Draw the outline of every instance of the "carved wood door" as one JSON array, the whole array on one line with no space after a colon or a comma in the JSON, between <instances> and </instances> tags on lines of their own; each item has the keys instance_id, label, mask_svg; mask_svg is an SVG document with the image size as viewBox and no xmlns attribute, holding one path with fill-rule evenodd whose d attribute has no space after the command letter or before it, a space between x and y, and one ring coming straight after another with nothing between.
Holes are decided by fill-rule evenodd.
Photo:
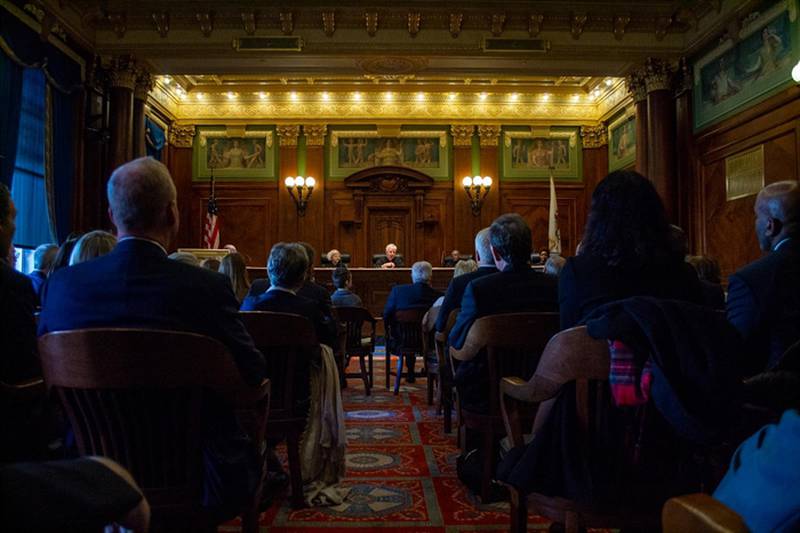
<instances>
[{"instance_id":1,"label":"carved wood door","mask_svg":"<svg viewBox=\"0 0 800 533\"><path fill-rule=\"evenodd\" d=\"M406 259L413 255L413 245L411 237L413 226L410 209L395 209L383 207L368 207L368 218L366 227L368 258L373 254L382 253L387 243L395 243L398 247L398 252Z\"/></svg>"}]
</instances>

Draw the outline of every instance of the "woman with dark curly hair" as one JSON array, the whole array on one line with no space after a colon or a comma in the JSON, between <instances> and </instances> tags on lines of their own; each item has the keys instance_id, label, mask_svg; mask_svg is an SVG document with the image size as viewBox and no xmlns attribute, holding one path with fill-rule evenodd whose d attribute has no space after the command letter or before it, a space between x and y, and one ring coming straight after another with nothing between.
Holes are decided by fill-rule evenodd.
<instances>
[{"instance_id":1,"label":"woman with dark curly hair","mask_svg":"<svg viewBox=\"0 0 800 533\"><path fill-rule=\"evenodd\" d=\"M559 291L561 323L562 330L577 325L594 309L608 302L635 296L650 296L702 303L702 290L694 269L675 254L668 221L662 202L651 182L636 171L614 171L600 182L593 193L591 207L579 254L568 259L560 274Z\"/></svg>"}]
</instances>

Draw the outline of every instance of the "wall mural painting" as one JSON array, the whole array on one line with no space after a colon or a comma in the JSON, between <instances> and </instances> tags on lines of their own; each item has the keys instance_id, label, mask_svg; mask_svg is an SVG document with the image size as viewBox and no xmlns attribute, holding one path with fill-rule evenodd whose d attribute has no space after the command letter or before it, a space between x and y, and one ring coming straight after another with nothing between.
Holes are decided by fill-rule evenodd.
<instances>
[{"instance_id":1,"label":"wall mural painting","mask_svg":"<svg viewBox=\"0 0 800 533\"><path fill-rule=\"evenodd\" d=\"M694 65L694 80L695 128L698 129L721 119L733 111L740 111L789 81L791 69L798 58L797 0L784 0L774 3L766 10L746 18L742 28L733 39L728 39L698 59Z\"/></svg>"},{"instance_id":2,"label":"wall mural painting","mask_svg":"<svg viewBox=\"0 0 800 533\"><path fill-rule=\"evenodd\" d=\"M405 166L419 170L435 178L449 178L449 161L446 132L433 131L417 132L402 132L399 137L388 137L378 136L376 131L335 131L331 132L330 151L330 176L334 178L343 178L360 169L378 166Z\"/></svg>"},{"instance_id":3,"label":"wall mural painting","mask_svg":"<svg viewBox=\"0 0 800 533\"><path fill-rule=\"evenodd\" d=\"M214 130L198 128L195 144L195 178L210 178L212 170L216 178L225 179L261 179L274 178L274 156L273 131L244 131L232 132L224 130Z\"/></svg>"},{"instance_id":4,"label":"wall mural painting","mask_svg":"<svg viewBox=\"0 0 800 533\"><path fill-rule=\"evenodd\" d=\"M636 156L636 131L635 116L631 114L626 114L609 124L608 128L609 172L631 166L635 162Z\"/></svg>"},{"instance_id":5,"label":"wall mural painting","mask_svg":"<svg viewBox=\"0 0 800 533\"><path fill-rule=\"evenodd\" d=\"M518 130L504 131L503 152L503 179L549 178L550 172L552 167L553 176L560 179L581 179L581 159L578 137L578 130L574 128L560 128L558 129L533 129L525 131Z\"/></svg>"}]
</instances>

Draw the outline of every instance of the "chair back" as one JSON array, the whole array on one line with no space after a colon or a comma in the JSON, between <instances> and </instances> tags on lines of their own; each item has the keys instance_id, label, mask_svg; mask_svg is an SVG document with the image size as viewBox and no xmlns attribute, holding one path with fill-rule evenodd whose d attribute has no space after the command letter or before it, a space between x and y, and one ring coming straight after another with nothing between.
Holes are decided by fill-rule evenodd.
<instances>
[{"instance_id":1,"label":"chair back","mask_svg":"<svg viewBox=\"0 0 800 533\"><path fill-rule=\"evenodd\" d=\"M484 350L488 359L489 382L490 386L489 411L492 415L499 415L499 382L503 377L514 376L530 377L536 369L543 351L549 340L559 329L559 314L554 312L527 312L492 315L477 319L471 326L462 351L475 354Z\"/></svg>"},{"instance_id":2,"label":"chair back","mask_svg":"<svg viewBox=\"0 0 800 533\"><path fill-rule=\"evenodd\" d=\"M394 348L396 352L424 354L422 321L429 308L412 308L414 309L399 310L395 312L394 320L389 326L389 334L394 343Z\"/></svg>"},{"instance_id":3,"label":"chair back","mask_svg":"<svg viewBox=\"0 0 800 533\"><path fill-rule=\"evenodd\" d=\"M301 415L297 411L298 406L307 400L310 389L309 380L309 371L312 358L319 353L319 346L313 326L307 318L294 314L259 311L240 312L240 318L251 336L256 346L265 357L268 376L272 383L272 393L270 408L270 421L296 417Z\"/></svg>"},{"instance_id":4,"label":"chair back","mask_svg":"<svg viewBox=\"0 0 800 533\"><path fill-rule=\"evenodd\" d=\"M144 490L152 506L179 512L199 505L202 495L203 458L201 453L202 423L206 416L203 399L209 388L218 389L244 384L224 345L209 337L191 333L141 329L98 328L48 333L39 339L39 349L45 383L60 399L75 433L79 452L83 455L100 455L112 458L126 467Z\"/></svg>"},{"instance_id":5,"label":"chair back","mask_svg":"<svg viewBox=\"0 0 800 533\"><path fill-rule=\"evenodd\" d=\"M359 351L362 349L363 325L366 321L372 325L372 349L374 349L374 332L375 320L367 309L362 307L333 307L333 313L336 321L342 325L344 340L344 350L346 353Z\"/></svg>"}]
</instances>

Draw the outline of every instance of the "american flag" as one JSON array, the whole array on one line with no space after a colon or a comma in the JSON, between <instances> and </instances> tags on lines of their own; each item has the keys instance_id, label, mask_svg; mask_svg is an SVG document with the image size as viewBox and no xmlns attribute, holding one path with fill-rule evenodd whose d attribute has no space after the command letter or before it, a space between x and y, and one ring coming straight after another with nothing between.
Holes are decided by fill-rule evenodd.
<instances>
[{"instance_id":1,"label":"american flag","mask_svg":"<svg viewBox=\"0 0 800 533\"><path fill-rule=\"evenodd\" d=\"M209 198L204 229L204 243L207 249L218 249L220 245L220 225L218 215L218 209L215 194L215 182L212 170L211 179L211 193Z\"/></svg>"}]
</instances>

